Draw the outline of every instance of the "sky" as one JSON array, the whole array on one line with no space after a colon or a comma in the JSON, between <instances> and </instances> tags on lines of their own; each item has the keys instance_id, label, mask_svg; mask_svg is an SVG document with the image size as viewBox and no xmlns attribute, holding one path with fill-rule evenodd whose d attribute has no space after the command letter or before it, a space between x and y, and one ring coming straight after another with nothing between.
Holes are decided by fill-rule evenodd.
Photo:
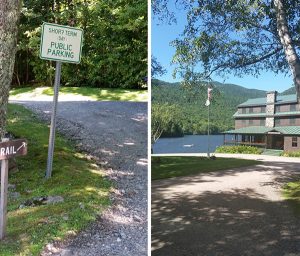
<instances>
[{"instance_id":1,"label":"sky","mask_svg":"<svg viewBox=\"0 0 300 256\"><path fill-rule=\"evenodd\" d=\"M165 75L156 78L164 81L171 82L175 82L182 80L179 78L174 79L172 74L175 66L170 64L173 56L175 52L175 47L170 46L170 42L179 37L183 30L186 22L186 15L183 9L174 9L175 14L177 21L176 25L174 23L170 25L165 22L161 22L156 18L152 14L152 21L151 42L152 54L157 60L167 71ZM277 74L270 72L264 72L257 78L252 76L236 77L232 75L227 76L225 81L223 77L213 76L212 75L212 79L219 82L236 84L248 88L253 89L257 89L269 91L277 90L279 93L293 86L293 80L291 76L286 76L281 74Z\"/></svg>"}]
</instances>

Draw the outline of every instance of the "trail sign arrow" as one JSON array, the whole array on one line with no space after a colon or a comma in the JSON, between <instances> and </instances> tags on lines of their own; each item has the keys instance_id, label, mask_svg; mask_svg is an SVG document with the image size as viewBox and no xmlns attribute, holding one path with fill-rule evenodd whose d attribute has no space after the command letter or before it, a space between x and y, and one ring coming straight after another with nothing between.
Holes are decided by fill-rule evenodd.
<instances>
[{"instance_id":1,"label":"trail sign arrow","mask_svg":"<svg viewBox=\"0 0 300 256\"><path fill-rule=\"evenodd\" d=\"M2 160L12 158L17 156L26 155L27 153L27 141L23 139L17 139L19 140L15 140L6 142L1 142L0 145L0 160Z\"/></svg>"},{"instance_id":2,"label":"trail sign arrow","mask_svg":"<svg viewBox=\"0 0 300 256\"><path fill-rule=\"evenodd\" d=\"M26 143L24 141L21 146L17 149L17 153L23 146L25 148L26 147Z\"/></svg>"}]
</instances>

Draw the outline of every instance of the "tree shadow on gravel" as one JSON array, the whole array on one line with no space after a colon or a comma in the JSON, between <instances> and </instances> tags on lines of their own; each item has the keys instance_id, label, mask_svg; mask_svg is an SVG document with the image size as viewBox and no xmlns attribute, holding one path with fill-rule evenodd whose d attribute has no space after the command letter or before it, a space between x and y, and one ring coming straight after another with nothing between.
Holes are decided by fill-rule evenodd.
<instances>
[{"instance_id":1,"label":"tree shadow on gravel","mask_svg":"<svg viewBox=\"0 0 300 256\"><path fill-rule=\"evenodd\" d=\"M147 103L135 102L115 102L111 101L101 102L79 101L64 101L58 102L57 119L57 131L61 133L69 139L75 141L79 149L92 155L98 157L103 164L117 169L121 168L129 169L128 163L135 164L140 158L144 158L147 154ZM34 111L40 119L49 123L52 110L52 102L36 101L13 101L13 103L20 104Z\"/></svg>"},{"instance_id":2,"label":"tree shadow on gravel","mask_svg":"<svg viewBox=\"0 0 300 256\"><path fill-rule=\"evenodd\" d=\"M166 179L156 180L152 183L152 189L155 191L163 191L170 186L174 186L190 184L197 184L201 185L201 183L206 182L211 182L215 181L214 178L219 177L229 176L234 177L241 173L245 173L254 171L257 172L264 172L269 171L273 178L272 184L260 184L263 185L268 185L281 186L285 183L294 180L300 179L300 163L271 163L265 162L258 165L246 167L231 168L231 169L212 172L202 173L207 177L211 178L211 180L204 180L201 173L194 175L184 176L177 178L170 178ZM261 166L261 170L257 169Z\"/></svg>"},{"instance_id":3,"label":"tree shadow on gravel","mask_svg":"<svg viewBox=\"0 0 300 256\"><path fill-rule=\"evenodd\" d=\"M199 195L195 195L187 193L183 194L174 194L171 200L165 200L161 198L158 191L152 191L152 256L158 256L173 255L171 256L199 255L300 255L300 219L293 215L285 202L273 202L267 200L260 195L249 189L244 190L236 190L232 192L222 192L218 193L206 192Z\"/></svg>"}]
</instances>

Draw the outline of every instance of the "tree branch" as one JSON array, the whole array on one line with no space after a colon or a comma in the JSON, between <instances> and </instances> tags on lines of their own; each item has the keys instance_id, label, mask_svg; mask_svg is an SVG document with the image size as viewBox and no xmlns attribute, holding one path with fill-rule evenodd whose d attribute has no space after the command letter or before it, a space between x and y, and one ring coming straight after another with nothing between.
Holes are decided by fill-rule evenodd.
<instances>
[{"instance_id":1,"label":"tree branch","mask_svg":"<svg viewBox=\"0 0 300 256\"><path fill-rule=\"evenodd\" d=\"M232 68L240 68L255 64L268 58L269 58L283 49L283 47L281 46L279 47L276 48L276 49L269 53L265 55L255 59L249 61L244 63L241 65L231 65L226 63L222 63L222 64L216 66L205 75L204 79L208 79L213 73L221 69Z\"/></svg>"},{"instance_id":2,"label":"tree branch","mask_svg":"<svg viewBox=\"0 0 300 256\"><path fill-rule=\"evenodd\" d=\"M240 65L232 66L234 68L239 68L255 64L259 62L269 58L283 49L283 47L281 46L277 48L271 52L265 55L255 59L249 60L249 61L244 63Z\"/></svg>"}]
</instances>

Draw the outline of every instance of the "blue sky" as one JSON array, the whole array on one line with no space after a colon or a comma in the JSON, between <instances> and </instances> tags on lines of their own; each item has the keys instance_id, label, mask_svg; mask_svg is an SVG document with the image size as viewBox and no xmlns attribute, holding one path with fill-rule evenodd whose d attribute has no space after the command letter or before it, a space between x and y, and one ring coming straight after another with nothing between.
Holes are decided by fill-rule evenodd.
<instances>
[{"instance_id":1,"label":"blue sky","mask_svg":"<svg viewBox=\"0 0 300 256\"><path fill-rule=\"evenodd\" d=\"M170 47L170 42L178 37L183 30L186 22L186 18L185 11L176 9L177 24L172 24L162 23L157 20L153 15L152 18L152 22L151 41L152 55L156 57L159 63L167 70L166 74L162 76L156 78L169 82L173 82L180 81L180 78L174 79L172 75L174 67L175 66L170 64L170 63L175 52L175 50L171 45ZM251 88L264 90L268 91L275 90L281 92L291 87L293 83L291 76L285 76L281 74L277 74L270 72L266 72L261 74L258 78L251 76L245 76L241 78L228 75L225 81L223 77L212 76L213 80L221 82L237 84L247 88Z\"/></svg>"}]
</instances>

